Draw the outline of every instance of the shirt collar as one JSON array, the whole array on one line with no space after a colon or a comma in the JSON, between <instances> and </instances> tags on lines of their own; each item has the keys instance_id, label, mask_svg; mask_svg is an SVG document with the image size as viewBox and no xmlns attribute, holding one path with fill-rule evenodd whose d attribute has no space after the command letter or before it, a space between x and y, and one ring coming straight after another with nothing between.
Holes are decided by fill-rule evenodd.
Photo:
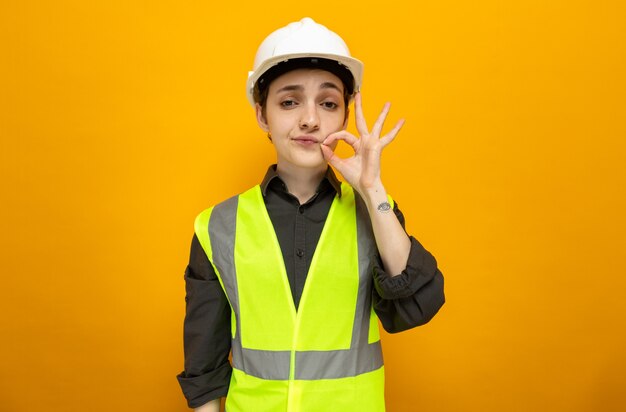
<instances>
[{"instance_id":1,"label":"shirt collar","mask_svg":"<svg viewBox=\"0 0 626 412\"><path fill-rule=\"evenodd\" d=\"M326 172L322 181L318 187L318 192L322 185L326 179L335 190L339 198L342 194L341 187L341 183L336 176L332 168L328 167ZM276 169L277 169L276 164L269 167L260 185L263 195L266 196L268 185L269 187L270 182L276 178L280 179Z\"/></svg>"}]
</instances>

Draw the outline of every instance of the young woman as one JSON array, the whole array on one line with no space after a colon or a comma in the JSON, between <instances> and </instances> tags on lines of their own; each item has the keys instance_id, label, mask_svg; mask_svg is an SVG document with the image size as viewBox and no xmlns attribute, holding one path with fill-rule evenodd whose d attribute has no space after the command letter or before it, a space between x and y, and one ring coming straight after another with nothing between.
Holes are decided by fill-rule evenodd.
<instances>
[{"instance_id":1,"label":"young woman","mask_svg":"<svg viewBox=\"0 0 626 412\"><path fill-rule=\"evenodd\" d=\"M272 33L261 44L248 80L248 98L254 106L258 123L275 147L277 163L269 168L261 184L202 212L196 220L189 264L185 274L187 307L184 327L185 369L178 377L189 406L199 411L220 411L220 398L225 397L228 412L329 411L384 411L384 370L378 328L378 319L388 332L399 332L428 322L444 303L443 278L432 255L404 231L404 217L386 192L380 174L380 154L399 132L404 121L399 121L387 134L381 132L390 107L386 104L371 130L364 119L359 91L363 65L351 56L342 38L307 17ZM333 153L340 139L354 148L354 155L344 160ZM346 132L351 100L355 102L355 118L359 137ZM340 183L329 164L341 174L345 183Z\"/></svg>"}]
</instances>

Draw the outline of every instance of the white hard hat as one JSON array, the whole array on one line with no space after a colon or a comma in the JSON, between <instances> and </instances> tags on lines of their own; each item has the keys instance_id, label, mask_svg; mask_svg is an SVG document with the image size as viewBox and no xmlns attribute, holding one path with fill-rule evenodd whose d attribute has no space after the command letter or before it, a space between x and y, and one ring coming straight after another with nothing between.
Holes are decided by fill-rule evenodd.
<instances>
[{"instance_id":1,"label":"white hard hat","mask_svg":"<svg viewBox=\"0 0 626 412\"><path fill-rule=\"evenodd\" d=\"M310 18L306 17L298 22L294 22L271 33L260 45L254 60L254 70L249 72L247 83L247 96L250 103L254 106L254 89L257 81L271 68L282 62L294 59L307 58L319 58L335 61L346 67L354 79L354 91L359 91L362 81L363 63L352 57L346 44L338 35Z\"/></svg>"}]
</instances>

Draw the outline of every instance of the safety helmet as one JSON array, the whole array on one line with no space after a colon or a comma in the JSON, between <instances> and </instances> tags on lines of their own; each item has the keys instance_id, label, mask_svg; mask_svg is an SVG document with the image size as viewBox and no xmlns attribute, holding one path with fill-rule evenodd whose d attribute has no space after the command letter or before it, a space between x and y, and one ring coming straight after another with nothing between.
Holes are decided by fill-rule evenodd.
<instances>
[{"instance_id":1,"label":"safety helmet","mask_svg":"<svg viewBox=\"0 0 626 412\"><path fill-rule=\"evenodd\" d=\"M354 81L353 90L358 92L362 81L363 63L352 57L346 44L339 36L322 25L317 23L311 18L306 17L298 22L294 22L273 32L262 42L257 51L254 62L254 70L249 72L247 83L247 96L250 103L254 106L254 89L257 83L266 72L281 63L296 59L310 58L314 63L319 59L336 62L349 71Z\"/></svg>"}]
</instances>

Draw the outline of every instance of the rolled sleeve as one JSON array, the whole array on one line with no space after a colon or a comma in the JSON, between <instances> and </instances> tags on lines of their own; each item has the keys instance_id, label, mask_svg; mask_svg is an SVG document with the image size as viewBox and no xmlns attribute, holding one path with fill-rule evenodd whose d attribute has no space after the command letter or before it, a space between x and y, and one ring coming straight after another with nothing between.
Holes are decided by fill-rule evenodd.
<instances>
[{"instance_id":1,"label":"rolled sleeve","mask_svg":"<svg viewBox=\"0 0 626 412\"><path fill-rule=\"evenodd\" d=\"M425 249L415 238L410 236L411 247L406 267L401 274L395 276L391 276L385 272L381 265L375 265L374 270L374 283L377 291L381 298L386 299L396 299L408 297L413 295L436 275L437 271L437 263L433 255Z\"/></svg>"},{"instance_id":2,"label":"rolled sleeve","mask_svg":"<svg viewBox=\"0 0 626 412\"><path fill-rule=\"evenodd\" d=\"M183 328L185 366L184 371L176 376L190 408L199 407L211 400L226 396L228 390L232 369L228 359L230 348L230 307L212 266L195 236L191 247L190 262L185 271L186 311Z\"/></svg>"},{"instance_id":3,"label":"rolled sleeve","mask_svg":"<svg viewBox=\"0 0 626 412\"><path fill-rule=\"evenodd\" d=\"M227 396L232 369L228 361L218 368L199 376L187 377L185 372L180 373L177 378L189 407L194 408L199 407L212 400ZM223 382L221 385L217 382Z\"/></svg>"},{"instance_id":4,"label":"rolled sleeve","mask_svg":"<svg viewBox=\"0 0 626 412\"><path fill-rule=\"evenodd\" d=\"M425 249L414 237L410 237L411 247L406 267L401 274L394 276L387 274L380 264L375 265L373 271L374 286L373 295L374 308L386 331L392 333L400 332L427 323L439 310L445 302L443 277L432 254Z\"/></svg>"}]
</instances>

